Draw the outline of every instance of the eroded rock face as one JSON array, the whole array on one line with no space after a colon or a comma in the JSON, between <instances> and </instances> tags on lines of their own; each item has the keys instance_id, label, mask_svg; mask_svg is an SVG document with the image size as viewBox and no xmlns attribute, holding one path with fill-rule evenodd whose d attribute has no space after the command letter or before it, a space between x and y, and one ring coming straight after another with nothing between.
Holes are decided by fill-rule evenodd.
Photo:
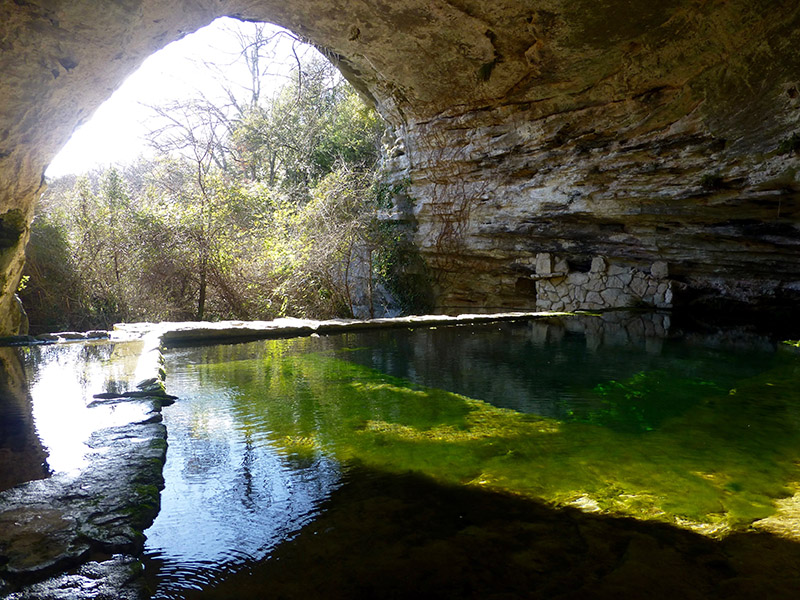
<instances>
[{"instance_id":1,"label":"eroded rock face","mask_svg":"<svg viewBox=\"0 0 800 600\"><path fill-rule=\"evenodd\" d=\"M101 5L94 0L5 2L0 9L0 262L0 332L14 329L13 293L19 278L33 200L40 193L43 168L73 130L152 51L223 14L270 21L286 26L319 44L359 89L372 98L393 127L388 139L388 168L406 188L397 216L416 227L416 238L430 270L440 309L534 308L536 286L518 283L535 272L530 267L538 253L554 253L579 266L599 255L641 269L659 260L668 263L677 305L704 296L754 302L793 302L800 294L797 159L800 98L800 6L789 0L733 0L725 2L622 0L568 0L474 2L470 0L348 0L344 2L255 0L142 0Z\"/></svg>"}]
</instances>

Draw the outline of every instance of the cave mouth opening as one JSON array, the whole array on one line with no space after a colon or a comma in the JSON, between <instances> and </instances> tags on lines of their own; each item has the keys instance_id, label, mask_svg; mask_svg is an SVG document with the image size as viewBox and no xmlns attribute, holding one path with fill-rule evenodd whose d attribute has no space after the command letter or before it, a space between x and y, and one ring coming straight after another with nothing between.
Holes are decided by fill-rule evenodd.
<instances>
[{"instance_id":1,"label":"cave mouth opening","mask_svg":"<svg viewBox=\"0 0 800 600\"><path fill-rule=\"evenodd\" d=\"M399 313L390 296L372 285L375 274L398 262L388 255L398 232L376 225L377 210L391 205L391 190L382 188L378 178L384 122L323 51L278 25L224 17L153 54L98 111L94 119L78 132L51 165L49 187L39 201L20 295L28 313L31 334L70 330L109 329L115 322L249 319L263 320L286 316L316 317L391 316Z\"/></svg>"},{"instance_id":2,"label":"cave mouth opening","mask_svg":"<svg viewBox=\"0 0 800 600\"><path fill-rule=\"evenodd\" d=\"M317 52L312 45L287 29L264 21L246 21L225 15L154 52L132 73L114 91L85 122L80 123L70 138L48 165L45 175L49 181L67 175L80 175L92 170L130 164L142 155L151 156L148 134L158 127L154 107L182 104L201 97L226 110L235 98L237 104L246 101L248 96L274 94L294 73L302 59Z\"/></svg>"}]
</instances>

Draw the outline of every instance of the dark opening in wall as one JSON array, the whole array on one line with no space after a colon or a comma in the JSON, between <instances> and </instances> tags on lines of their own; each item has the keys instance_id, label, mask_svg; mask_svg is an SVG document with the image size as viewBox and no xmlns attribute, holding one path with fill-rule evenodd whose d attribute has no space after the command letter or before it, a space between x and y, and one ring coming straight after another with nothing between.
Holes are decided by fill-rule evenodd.
<instances>
[{"instance_id":1,"label":"dark opening in wall","mask_svg":"<svg viewBox=\"0 0 800 600\"><path fill-rule=\"evenodd\" d=\"M567 261L570 272L587 273L591 270L592 258L575 257L573 258L569 258Z\"/></svg>"},{"instance_id":2,"label":"dark opening in wall","mask_svg":"<svg viewBox=\"0 0 800 600\"><path fill-rule=\"evenodd\" d=\"M10 248L16 245L25 230L26 226L24 216L20 210L16 209L7 212L0 217L0 249L5 249Z\"/></svg>"},{"instance_id":3,"label":"dark opening in wall","mask_svg":"<svg viewBox=\"0 0 800 600\"><path fill-rule=\"evenodd\" d=\"M515 286L515 290L518 295L536 299L536 288L535 281L528 277L521 277L516 280Z\"/></svg>"}]
</instances>

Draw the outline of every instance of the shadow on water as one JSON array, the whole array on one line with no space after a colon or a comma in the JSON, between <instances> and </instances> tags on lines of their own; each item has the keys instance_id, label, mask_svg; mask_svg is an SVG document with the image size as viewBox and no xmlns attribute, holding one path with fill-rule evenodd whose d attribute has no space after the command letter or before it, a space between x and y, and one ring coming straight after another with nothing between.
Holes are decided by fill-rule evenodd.
<instances>
[{"instance_id":1,"label":"shadow on water","mask_svg":"<svg viewBox=\"0 0 800 600\"><path fill-rule=\"evenodd\" d=\"M718 541L664 524L583 513L575 509L556 509L520 496L441 484L418 474L395 475L362 467L350 468L341 486L322 504L319 517L288 542L281 544L268 560L248 565L219 584L197 592L185 592L186 599L324 598L329 599L380 598L552 598L556 599L579 598L796 598L800 587L800 545L765 533L737 533Z\"/></svg>"},{"instance_id":2,"label":"shadow on water","mask_svg":"<svg viewBox=\"0 0 800 600\"><path fill-rule=\"evenodd\" d=\"M795 354L778 352L770 339L725 332L711 336L670 338L666 317L613 321L587 320L335 336L178 350L167 356L171 390L185 399L164 411L170 437L161 514L148 534L148 566L157 598L796 598L800 589L800 508L800 395L797 390L800 367Z\"/></svg>"}]
</instances>

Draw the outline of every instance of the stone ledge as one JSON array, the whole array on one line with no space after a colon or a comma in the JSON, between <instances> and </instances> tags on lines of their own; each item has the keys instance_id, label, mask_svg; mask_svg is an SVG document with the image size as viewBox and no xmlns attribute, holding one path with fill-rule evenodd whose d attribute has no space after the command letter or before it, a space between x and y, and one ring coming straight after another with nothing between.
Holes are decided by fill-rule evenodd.
<instances>
[{"instance_id":1,"label":"stone ledge","mask_svg":"<svg viewBox=\"0 0 800 600\"><path fill-rule=\"evenodd\" d=\"M331 319L322 321L292 318L282 318L271 321L224 321L218 322L152 323L116 324L114 335L125 337L145 337L159 340L165 346L196 343L216 343L228 340L240 341L261 339L299 337L315 334L324 335L359 330L393 328L411 328L539 318L549 317L559 313L547 312L515 312L488 314L464 314L456 316L438 315L425 315L364 320L356 319Z\"/></svg>"}]
</instances>

